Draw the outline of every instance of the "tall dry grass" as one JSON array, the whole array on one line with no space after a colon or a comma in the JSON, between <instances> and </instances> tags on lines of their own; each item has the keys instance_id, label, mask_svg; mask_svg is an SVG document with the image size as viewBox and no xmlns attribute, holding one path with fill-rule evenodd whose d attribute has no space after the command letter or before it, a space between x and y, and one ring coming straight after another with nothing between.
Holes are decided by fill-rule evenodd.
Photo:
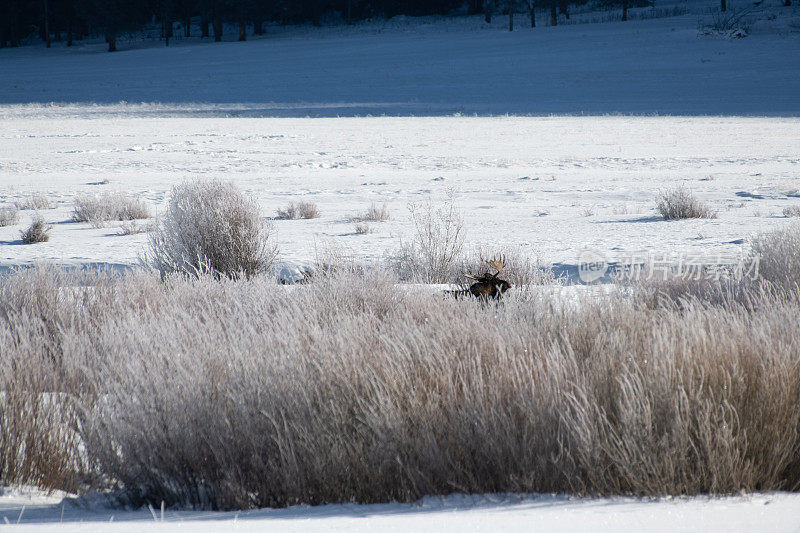
<instances>
[{"instance_id":1,"label":"tall dry grass","mask_svg":"<svg viewBox=\"0 0 800 533\"><path fill-rule=\"evenodd\" d=\"M280 287L262 277L238 281L177 277L135 274L120 277L36 268L2 279L0 288L0 413L17 425L0 440L2 482L33 482L51 488L86 486L118 490L126 502L233 508L343 501L413 500L427 494L509 491L655 495L736 492L742 490L797 490L800 486L800 311L796 297L760 294L760 306L746 306L727 300L712 304L696 299L650 306L618 294L570 299L531 293L505 299L502 305L483 305L397 287L392 275L378 271L324 277L309 286ZM20 445L25 439L48 447Z\"/></svg>"}]
</instances>

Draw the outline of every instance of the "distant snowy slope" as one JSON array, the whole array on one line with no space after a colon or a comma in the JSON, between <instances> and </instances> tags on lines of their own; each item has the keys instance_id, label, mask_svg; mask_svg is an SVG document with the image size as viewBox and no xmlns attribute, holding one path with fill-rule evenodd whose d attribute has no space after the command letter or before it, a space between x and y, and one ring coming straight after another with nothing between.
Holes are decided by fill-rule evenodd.
<instances>
[{"instance_id":1,"label":"distant snowy slope","mask_svg":"<svg viewBox=\"0 0 800 533\"><path fill-rule=\"evenodd\" d=\"M734 40L698 36L698 15L629 22L530 28L522 26L512 34L497 27L481 32L471 25L411 26L377 31L301 30L294 34L285 30L261 40L243 43L197 43L105 53L101 42L70 49L60 46L47 50L39 46L0 51L0 104L158 102L202 113L234 112L247 116L323 116L381 114L401 115L484 114L584 114L629 113L800 116L800 33L788 24L800 16L798 8L790 7L775 21L756 26L749 38Z\"/></svg>"}]
</instances>

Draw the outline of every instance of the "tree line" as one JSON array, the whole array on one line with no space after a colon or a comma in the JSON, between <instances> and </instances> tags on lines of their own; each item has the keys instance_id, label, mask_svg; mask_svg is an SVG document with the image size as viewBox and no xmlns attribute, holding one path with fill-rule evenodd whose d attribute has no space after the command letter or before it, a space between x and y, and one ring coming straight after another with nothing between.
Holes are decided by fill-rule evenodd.
<instances>
[{"instance_id":1,"label":"tree line","mask_svg":"<svg viewBox=\"0 0 800 533\"><path fill-rule=\"evenodd\" d=\"M569 4L584 4L587 0L0 0L0 47L21 46L24 40L36 35L50 47L52 41L65 41L68 46L91 35L105 35L110 51L116 51L117 37L121 34L138 30L153 24L160 26L161 37L168 44L178 30L185 37L191 37L193 31L199 31L199 37L221 41L226 24L235 24L239 40L247 40L248 29L252 34L261 35L267 22L286 24L312 23L319 25L327 14L335 13L349 23L374 17L391 17L397 15L419 16L459 12L471 14L484 13L488 23L493 16L508 15L509 29L514 30L514 14L528 13L530 26L536 27L536 8L549 8L550 25L557 25L559 16L569 17ZM616 4L623 8L622 20L626 20L628 6L647 4L648 0L600 0L606 4Z\"/></svg>"}]
</instances>

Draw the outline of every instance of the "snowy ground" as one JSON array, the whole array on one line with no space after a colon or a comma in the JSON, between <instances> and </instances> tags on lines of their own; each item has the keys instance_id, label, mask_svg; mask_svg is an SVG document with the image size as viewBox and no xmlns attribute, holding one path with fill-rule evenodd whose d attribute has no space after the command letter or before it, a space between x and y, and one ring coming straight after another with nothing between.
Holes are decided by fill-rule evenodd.
<instances>
[{"instance_id":1,"label":"snowy ground","mask_svg":"<svg viewBox=\"0 0 800 533\"><path fill-rule=\"evenodd\" d=\"M171 185L187 178L216 177L232 180L260 201L267 217L293 200L317 202L323 216L312 220L274 221L282 256L287 262L314 259L316 250L331 244L358 257L377 259L396 248L411 232L407 204L433 196L440 199L452 188L465 215L469 243L497 249L521 249L548 262L574 264L582 250L589 247L617 260L649 253L701 256L706 263L743 252L751 235L788 222L783 207L800 204L800 119L653 117L499 117L383 118L320 119L120 118L4 119L0 137L0 203L12 203L37 192L45 195L56 208L40 212L53 224L50 243L20 245L19 230L26 226L32 211L25 211L17 226L0 228L0 265L24 264L38 259L65 263L133 264L146 243L145 235L119 236L115 226L96 229L85 223L70 222L75 194L115 190L135 194L162 210ZM719 211L718 219L665 221L656 215L654 199L660 189L683 184ZM357 236L350 218L365 211L372 202L387 202L393 220L371 224L375 233Z\"/></svg>"},{"instance_id":2,"label":"snowy ground","mask_svg":"<svg viewBox=\"0 0 800 533\"><path fill-rule=\"evenodd\" d=\"M444 498L428 498L414 504L298 506L293 508L233 513L166 511L162 518L160 509L132 511L104 508L98 505L78 505L52 497L15 493L0 497L0 520L7 520L14 531L132 531L181 531L189 528L196 532L224 530L291 532L328 532L332 531L365 532L405 531L447 533L451 531L510 531L613 532L623 530L657 532L689 531L726 533L760 531L779 532L797 532L800 513L800 495L779 493L719 498L679 498L657 501L626 498L586 499L557 496L452 496Z\"/></svg>"}]
</instances>

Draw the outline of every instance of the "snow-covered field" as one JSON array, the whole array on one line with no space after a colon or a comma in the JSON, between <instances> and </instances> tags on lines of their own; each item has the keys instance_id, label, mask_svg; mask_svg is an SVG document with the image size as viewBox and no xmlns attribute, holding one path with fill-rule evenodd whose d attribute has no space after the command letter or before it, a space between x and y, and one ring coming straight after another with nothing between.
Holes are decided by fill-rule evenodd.
<instances>
[{"instance_id":1,"label":"snow-covered field","mask_svg":"<svg viewBox=\"0 0 800 533\"><path fill-rule=\"evenodd\" d=\"M5 119L0 137L0 197L7 204L37 192L46 195L55 209L40 211L53 226L50 242L29 246L19 244L19 229L27 225L30 211L24 211L17 226L0 228L0 264L8 266L44 259L62 263L133 264L146 243L145 235L119 236L116 225L97 229L87 223L70 223L75 194L117 190L137 195L161 210L171 185L190 178L213 177L231 179L260 202L267 217L291 201L313 201L320 207L320 219L274 221L282 257L287 261L314 260L316 249L332 244L358 257L375 259L397 248L411 232L407 204L433 196L440 200L452 189L464 213L469 243L495 249L520 249L547 262L574 264L583 248L595 249L618 261L648 253L701 256L707 263L743 252L749 235L790 221L781 213L786 206L800 206L800 119L654 117L496 117L272 119L174 118ZM718 218L664 222L656 213L654 199L659 190L683 184L719 212ZM387 204L393 219L371 224L374 233L357 235L350 219L366 210L372 202Z\"/></svg>"},{"instance_id":2,"label":"snow-covered field","mask_svg":"<svg viewBox=\"0 0 800 533\"><path fill-rule=\"evenodd\" d=\"M0 207L42 193L54 207L39 211L53 227L49 243L22 246L19 235L34 213L26 210L17 224L0 228L0 269L42 260L65 264L134 264L146 245L146 235L120 236L115 225L102 228L70 221L76 194L120 191L141 197L157 211L163 209L171 186L185 179L208 177L230 179L259 201L267 217L291 201L314 201L322 211L320 219L273 221L283 261L312 261L318 249L333 246L360 259L377 259L397 249L411 233L408 204L454 193L466 219L468 243L493 250L517 249L569 269L587 247L615 261L650 254L675 262L689 256L711 263L746 252L748 236L789 222L782 209L800 202L800 9L786 7L779 19L761 17L745 40L698 37L698 15L704 8L696 1L684 16L644 21L501 31L502 20L487 28L477 23L403 23L326 31L280 30L256 42L211 44L181 43L166 49L143 46L115 54L102 53L103 43L47 50L39 46L0 52ZM150 512L75 507L59 498L9 492L0 497L0 518L34 527L63 530L266 529L282 531L598 530L797 531L800 497L788 494L665 500L475 497L432 498L415 505L345 505L219 514L167 511L164 524L155 522ZM655 212L654 198L661 189L683 185L718 211L718 218L664 222ZM387 203L392 220L372 223L373 233L357 235L351 220L374 203Z\"/></svg>"},{"instance_id":3,"label":"snow-covered field","mask_svg":"<svg viewBox=\"0 0 800 533\"><path fill-rule=\"evenodd\" d=\"M796 532L800 515L800 497L788 494L765 494L718 498L672 498L658 501L627 498L592 499L545 495L539 496L496 495L478 496L455 495L444 498L427 498L414 504L300 506L282 509L219 513L166 510L162 516L160 509L132 511L105 508L101 505L80 505L54 497L26 495L19 492L0 497L0 520L7 520L14 531L103 531L126 532L191 530L197 532L226 530L292 532L375 532L404 531L445 533L452 531L511 531L614 532L622 530L657 532Z\"/></svg>"}]
</instances>

